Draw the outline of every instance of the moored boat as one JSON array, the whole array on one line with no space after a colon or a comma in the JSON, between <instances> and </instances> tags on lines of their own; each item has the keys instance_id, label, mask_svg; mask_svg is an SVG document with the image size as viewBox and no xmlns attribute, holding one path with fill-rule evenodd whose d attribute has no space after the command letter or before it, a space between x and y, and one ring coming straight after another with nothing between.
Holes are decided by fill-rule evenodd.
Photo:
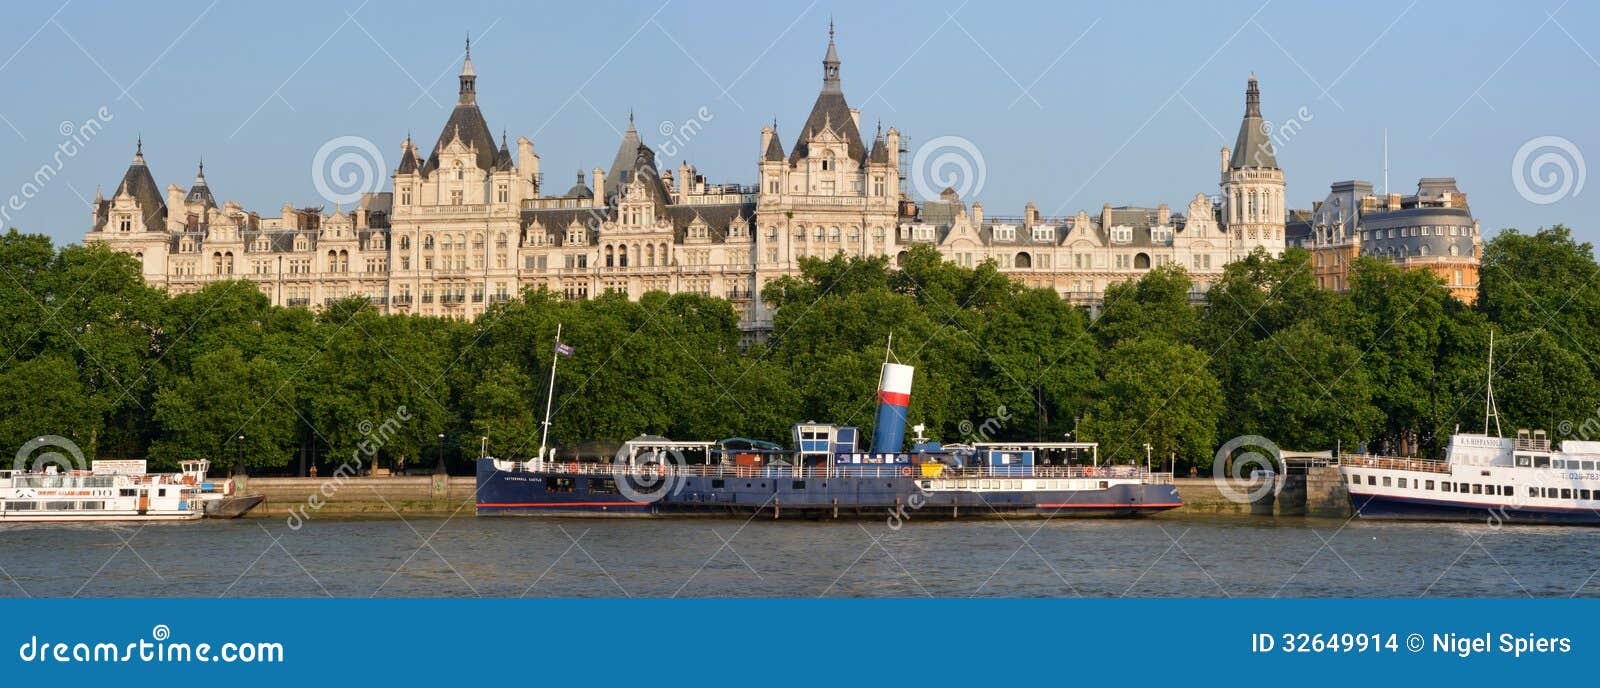
<instances>
[{"instance_id":1,"label":"moored boat","mask_svg":"<svg viewBox=\"0 0 1600 688\"><path fill-rule=\"evenodd\" d=\"M808 421L791 426L791 448L739 437L716 442L686 442L646 436L628 442L610 463L558 461L543 452L531 462L480 457L477 464L477 514L485 515L629 516L634 517L709 515L784 518L946 518L1090 516L1138 516L1182 506L1170 473L1153 472L1148 466L1101 465L1095 443L982 443L969 446L946 446L924 441L903 452L913 368L885 361L879 383L877 421L870 449L855 427Z\"/></svg>"}]
</instances>

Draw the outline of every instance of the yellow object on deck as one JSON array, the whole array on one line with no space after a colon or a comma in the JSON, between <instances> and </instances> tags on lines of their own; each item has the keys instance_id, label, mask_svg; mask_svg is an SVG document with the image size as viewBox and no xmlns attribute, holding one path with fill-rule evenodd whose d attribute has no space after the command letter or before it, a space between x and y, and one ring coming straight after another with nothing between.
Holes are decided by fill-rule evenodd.
<instances>
[{"instance_id":1,"label":"yellow object on deck","mask_svg":"<svg viewBox=\"0 0 1600 688\"><path fill-rule=\"evenodd\" d=\"M930 462L921 464L921 473L922 477L940 477L944 468L944 464Z\"/></svg>"}]
</instances>

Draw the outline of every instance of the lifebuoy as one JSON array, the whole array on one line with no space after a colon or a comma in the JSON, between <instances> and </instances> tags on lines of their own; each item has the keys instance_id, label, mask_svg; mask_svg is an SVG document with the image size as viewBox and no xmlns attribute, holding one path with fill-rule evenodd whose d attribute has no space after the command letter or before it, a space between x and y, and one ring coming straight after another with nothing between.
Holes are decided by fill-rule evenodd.
<instances>
[{"instance_id":1,"label":"lifebuoy","mask_svg":"<svg viewBox=\"0 0 1600 688\"><path fill-rule=\"evenodd\" d=\"M579 470L577 462L572 462L567 465L568 472L576 473Z\"/></svg>"},{"instance_id":2,"label":"lifebuoy","mask_svg":"<svg viewBox=\"0 0 1600 688\"><path fill-rule=\"evenodd\" d=\"M657 464L656 474L659 476L665 476L666 472L666 468L664 464Z\"/></svg>"},{"instance_id":3,"label":"lifebuoy","mask_svg":"<svg viewBox=\"0 0 1600 688\"><path fill-rule=\"evenodd\" d=\"M910 466L902 467L900 472L902 476L906 477L910 477L913 472Z\"/></svg>"}]
</instances>

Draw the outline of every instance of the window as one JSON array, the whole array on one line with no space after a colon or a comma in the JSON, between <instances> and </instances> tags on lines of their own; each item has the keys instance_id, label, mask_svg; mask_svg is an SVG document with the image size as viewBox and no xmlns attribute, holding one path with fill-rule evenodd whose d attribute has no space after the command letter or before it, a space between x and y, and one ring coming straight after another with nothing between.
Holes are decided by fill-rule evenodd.
<instances>
[{"instance_id":1,"label":"window","mask_svg":"<svg viewBox=\"0 0 1600 688\"><path fill-rule=\"evenodd\" d=\"M1385 487L1391 487L1391 478L1388 476L1384 476L1382 479L1382 485Z\"/></svg>"},{"instance_id":2,"label":"window","mask_svg":"<svg viewBox=\"0 0 1600 688\"><path fill-rule=\"evenodd\" d=\"M1398 478L1398 483L1397 487L1402 488L1407 488L1407 478Z\"/></svg>"},{"instance_id":3,"label":"window","mask_svg":"<svg viewBox=\"0 0 1600 688\"><path fill-rule=\"evenodd\" d=\"M1425 489L1430 491L1435 490L1435 481L1431 480L1427 480L1425 483Z\"/></svg>"},{"instance_id":4,"label":"window","mask_svg":"<svg viewBox=\"0 0 1600 688\"><path fill-rule=\"evenodd\" d=\"M463 190L452 190L450 194L451 205L463 205Z\"/></svg>"},{"instance_id":5,"label":"window","mask_svg":"<svg viewBox=\"0 0 1600 688\"><path fill-rule=\"evenodd\" d=\"M1367 478L1367 484L1370 486L1376 486L1376 477L1369 475Z\"/></svg>"}]
</instances>

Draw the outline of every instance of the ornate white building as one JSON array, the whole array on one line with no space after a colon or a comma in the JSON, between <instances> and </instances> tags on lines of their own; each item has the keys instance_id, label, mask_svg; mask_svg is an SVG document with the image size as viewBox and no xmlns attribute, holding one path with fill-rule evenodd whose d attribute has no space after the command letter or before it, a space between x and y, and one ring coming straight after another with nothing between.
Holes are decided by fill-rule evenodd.
<instances>
[{"instance_id":1,"label":"ornate white building","mask_svg":"<svg viewBox=\"0 0 1600 688\"><path fill-rule=\"evenodd\" d=\"M636 298L648 291L693 292L730 299L751 332L770 328L771 314L759 300L760 288L775 277L798 273L799 259L844 254L897 256L912 244L933 244L950 260L968 267L992 259L1003 272L1032 286L1050 288L1077 302L1095 305L1107 286L1172 262L1186 268L1202 291L1229 262L1260 246L1276 254L1284 249L1284 179L1262 119L1256 80L1251 76L1236 147L1223 150L1219 201L1199 193L1175 214L1165 203L1153 208L1104 205L1097 213L1047 219L1029 202L1020 217L992 217L947 189L938 199L913 199L904 188L902 134L879 126L871 143L863 137L859 111L849 106L842 87L841 65L830 27L822 89L788 152L774 125L762 128L757 185L711 184L691 165L662 170L631 122L609 168L594 167L563 193L548 193L533 142L519 137L514 153L505 134L497 145L477 102L477 80L468 45L459 80L459 101L426 157L407 137L389 191L365 194L355 208L282 208L278 217L263 217L232 202L218 205L201 169L188 191L175 184L160 192L141 148L110 199L97 196L87 239L139 257L147 282L181 294L218 280L249 279L277 305L318 307L344 297L364 295L384 311L468 319L528 288L545 288L575 300L614 290Z\"/></svg>"}]
</instances>

